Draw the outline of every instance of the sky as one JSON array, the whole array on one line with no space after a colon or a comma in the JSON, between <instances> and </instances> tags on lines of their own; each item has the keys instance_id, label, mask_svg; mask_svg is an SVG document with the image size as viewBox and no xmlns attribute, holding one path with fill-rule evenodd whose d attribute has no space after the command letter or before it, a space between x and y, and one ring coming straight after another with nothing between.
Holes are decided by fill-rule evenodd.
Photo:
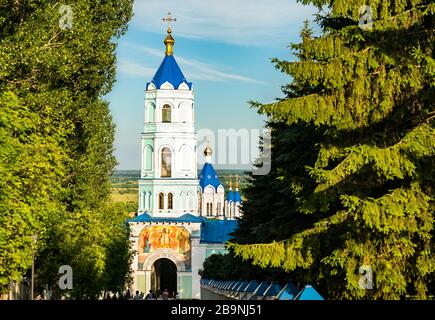
<instances>
[{"instance_id":1,"label":"sky","mask_svg":"<svg viewBox=\"0 0 435 320\"><path fill-rule=\"evenodd\" d=\"M253 100L265 103L272 102L277 98L282 97L281 86L291 82L290 77L276 70L270 60L275 57L287 60L295 60L288 48L288 44L299 42L299 34L305 18L312 22L317 11L314 7L304 6L294 0L276 0L272 2L267 0L136 0L134 6L134 16L129 25L127 33L117 40L117 80L111 93L104 98L110 103L113 119L116 125L115 153L118 163L117 170L140 170L140 136L143 129L145 84L151 80L164 57L165 48L163 41L166 35L167 25L162 20L170 11L177 20L172 25L175 40L174 55L187 80L194 83L196 131L212 130L217 136L218 130L243 129L253 134L249 146L256 152L258 139L254 137L256 132L262 132L266 119L249 106L248 101ZM238 165L230 167L246 168L246 162L239 161ZM224 165L225 161L216 164L216 168L231 168Z\"/></svg>"}]
</instances>

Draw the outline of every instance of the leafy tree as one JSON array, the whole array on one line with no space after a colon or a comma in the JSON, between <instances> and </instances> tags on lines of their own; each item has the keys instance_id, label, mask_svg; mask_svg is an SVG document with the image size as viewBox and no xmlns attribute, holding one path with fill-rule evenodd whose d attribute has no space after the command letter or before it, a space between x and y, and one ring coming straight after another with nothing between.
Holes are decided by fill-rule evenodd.
<instances>
[{"instance_id":1,"label":"leafy tree","mask_svg":"<svg viewBox=\"0 0 435 320\"><path fill-rule=\"evenodd\" d=\"M51 232L47 237L51 240L45 248L41 249L36 261L36 267L39 277L38 282L41 288L43 284L47 284L54 289L54 296L58 298L66 293L57 289L57 282L59 277L58 270L60 265L71 265L73 272L73 289L67 292L71 298L87 298L96 299L103 291L122 292L130 281L131 275L130 267L132 260L129 242L129 231L126 222L129 213L126 205L119 203L106 205L97 211L82 211L72 218L71 213L67 213L68 217L59 216L51 220L52 225L47 229Z\"/></svg>"},{"instance_id":2,"label":"leafy tree","mask_svg":"<svg viewBox=\"0 0 435 320\"><path fill-rule=\"evenodd\" d=\"M303 32L302 43L290 46L300 61L292 62L273 59L277 68L293 77L292 83L284 88L287 98L270 104L253 103L260 113L268 115L273 123L286 123L289 127L286 131L291 132L293 126L299 127L299 134L308 129L314 131L310 150L302 150L305 172L295 172L284 159L275 170L280 175L268 177L280 181L283 192L282 200L288 205L287 213L277 213L281 219L291 221L286 240L281 232L272 240L264 238L271 243L243 244L232 243L229 247L238 255L262 267L280 267L287 271L297 271L318 286L331 298L362 299L396 299L408 296L427 299L433 284L435 262L433 247L435 147L434 110L435 83L434 36L434 22L435 4L431 1L369 1L375 22L372 29L358 27L360 1L303 0L303 4L312 3L320 8L329 7L329 13L320 12L318 18L324 34L314 38L306 27ZM373 290L361 290L359 268L364 265L371 266L375 277ZM290 139L290 150L285 150L284 155L301 153L301 146ZM278 221L273 206L268 211L265 201L263 215ZM253 204L244 205L245 219L250 220ZM242 221L241 226L251 230L255 224ZM265 222L260 222L258 230L270 229ZM266 177L252 181L255 187L260 181Z\"/></svg>"},{"instance_id":3,"label":"leafy tree","mask_svg":"<svg viewBox=\"0 0 435 320\"><path fill-rule=\"evenodd\" d=\"M48 0L9 1L0 0L0 229L0 290L5 290L9 281L17 281L31 264L32 251L36 251L37 260L47 268L55 269L69 261L77 267L75 271L77 283L89 284L91 292L77 291L76 296L81 294L85 297L95 296L97 288L104 287L101 283L93 285L95 279L101 278L106 263L111 263L106 258L106 250L113 250L121 244L100 242L117 229L109 229L100 221L109 221L107 217L100 219L110 195L110 176L116 163L113 154L114 127L107 103L102 97L110 91L115 79L115 40L125 32L132 13L132 0L108 1L77 0L71 3L72 15L72 28L61 28L59 21L67 13L59 9L63 2ZM124 234L118 230L115 234L125 240ZM38 236L36 245L33 240L34 235Z\"/></svg>"}]
</instances>

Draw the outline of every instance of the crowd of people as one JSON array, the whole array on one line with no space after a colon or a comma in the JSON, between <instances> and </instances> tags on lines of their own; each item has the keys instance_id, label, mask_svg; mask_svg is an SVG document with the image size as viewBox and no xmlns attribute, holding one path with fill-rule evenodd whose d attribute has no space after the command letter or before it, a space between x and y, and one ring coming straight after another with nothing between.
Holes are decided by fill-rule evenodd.
<instances>
[{"instance_id":1,"label":"crowd of people","mask_svg":"<svg viewBox=\"0 0 435 320\"><path fill-rule=\"evenodd\" d=\"M170 293L168 289L165 289L158 298L157 295L152 292L152 290L150 290L144 299L144 293L137 291L136 290L136 294L133 298L133 300L178 300L179 296L178 292Z\"/></svg>"},{"instance_id":2,"label":"crowd of people","mask_svg":"<svg viewBox=\"0 0 435 320\"><path fill-rule=\"evenodd\" d=\"M99 299L108 300L178 300L179 296L178 292L171 292L166 288L159 296L155 295L151 289L145 297L144 292L136 291L135 295L130 295L130 290L126 290L125 292L121 293L115 293L107 292ZM47 298L40 294L35 297L35 300L50 300L50 296ZM63 300L66 298L62 296L60 299Z\"/></svg>"}]
</instances>

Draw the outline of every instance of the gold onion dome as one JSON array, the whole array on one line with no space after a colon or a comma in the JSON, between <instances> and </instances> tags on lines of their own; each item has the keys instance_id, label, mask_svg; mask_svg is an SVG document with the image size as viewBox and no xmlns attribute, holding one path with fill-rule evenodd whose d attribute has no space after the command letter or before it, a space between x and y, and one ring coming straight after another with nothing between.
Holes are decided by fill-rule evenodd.
<instances>
[{"instance_id":1,"label":"gold onion dome","mask_svg":"<svg viewBox=\"0 0 435 320\"><path fill-rule=\"evenodd\" d=\"M173 47L175 43L175 41L173 37L172 36L172 29L169 27L167 31L168 35L166 37L164 41L165 47L166 45L166 55L168 56L173 55Z\"/></svg>"},{"instance_id":2,"label":"gold onion dome","mask_svg":"<svg viewBox=\"0 0 435 320\"><path fill-rule=\"evenodd\" d=\"M204 151L204 155L207 156L211 156L212 154L212 150L209 144L208 144Z\"/></svg>"}]
</instances>

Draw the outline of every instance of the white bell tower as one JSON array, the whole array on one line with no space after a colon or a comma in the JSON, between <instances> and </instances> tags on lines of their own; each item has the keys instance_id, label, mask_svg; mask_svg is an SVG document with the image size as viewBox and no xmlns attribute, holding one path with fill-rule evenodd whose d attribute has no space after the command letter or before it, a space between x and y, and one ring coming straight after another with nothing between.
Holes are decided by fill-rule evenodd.
<instances>
[{"instance_id":1,"label":"white bell tower","mask_svg":"<svg viewBox=\"0 0 435 320\"><path fill-rule=\"evenodd\" d=\"M194 123L194 92L191 83L187 82L173 55L173 47L175 42L172 36L172 31L169 26L167 36L164 42L166 46L166 51L164 59L151 82L147 83L145 93L145 115L144 128L141 138L141 177L139 181L139 215L146 213L156 217L177 217L187 213L198 216L198 195L199 183L197 177L197 141Z\"/></svg>"}]
</instances>

